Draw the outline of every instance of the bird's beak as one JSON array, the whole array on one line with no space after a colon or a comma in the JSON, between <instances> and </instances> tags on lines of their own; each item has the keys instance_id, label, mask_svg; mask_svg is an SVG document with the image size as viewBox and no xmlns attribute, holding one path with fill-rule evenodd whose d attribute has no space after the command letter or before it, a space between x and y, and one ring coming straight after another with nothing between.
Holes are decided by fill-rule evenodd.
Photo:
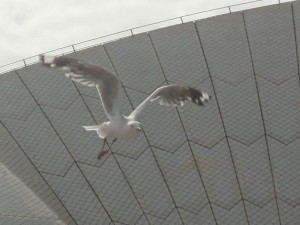
<instances>
[{"instance_id":1,"label":"bird's beak","mask_svg":"<svg viewBox=\"0 0 300 225\"><path fill-rule=\"evenodd\" d=\"M139 131L143 130L139 127L136 129Z\"/></svg>"}]
</instances>

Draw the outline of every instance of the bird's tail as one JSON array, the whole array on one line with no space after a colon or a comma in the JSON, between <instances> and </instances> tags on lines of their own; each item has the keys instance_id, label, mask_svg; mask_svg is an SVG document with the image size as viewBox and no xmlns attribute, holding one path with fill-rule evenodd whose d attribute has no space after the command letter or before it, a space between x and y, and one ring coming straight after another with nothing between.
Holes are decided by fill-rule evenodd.
<instances>
[{"instance_id":1,"label":"bird's tail","mask_svg":"<svg viewBox=\"0 0 300 225\"><path fill-rule=\"evenodd\" d=\"M84 126L82 127L88 131L96 131L98 134L100 138L105 138L107 136L103 128L103 125L102 124L98 125L88 126Z\"/></svg>"},{"instance_id":2,"label":"bird's tail","mask_svg":"<svg viewBox=\"0 0 300 225\"><path fill-rule=\"evenodd\" d=\"M101 128L102 125L95 125L91 126L81 126L88 131L92 131L92 130L96 131L100 128Z\"/></svg>"}]
</instances>

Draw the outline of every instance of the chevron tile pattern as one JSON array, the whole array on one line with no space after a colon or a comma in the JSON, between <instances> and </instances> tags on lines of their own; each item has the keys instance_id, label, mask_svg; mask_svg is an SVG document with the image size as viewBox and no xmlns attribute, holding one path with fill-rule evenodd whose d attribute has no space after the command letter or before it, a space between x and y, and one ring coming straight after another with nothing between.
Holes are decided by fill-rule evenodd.
<instances>
[{"instance_id":1,"label":"chevron tile pattern","mask_svg":"<svg viewBox=\"0 0 300 225\"><path fill-rule=\"evenodd\" d=\"M143 133L137 139L117 141L112 152L98 161L96 157L103 143L94 132L86 132L81 126L101 123L107 120L96 89L76 84L66 78L62 71L47 69L38 63L0 75L0 206L0 224L95 225L268 225L298 225L300 218L300 91L299 87L300 1L253 9L181 24L136 35L116 41L74 52L68 55L100 66L116 74L122 82L120 94L122 112L127 115L158 87L166 84L179 83L209 92L214 97L204 108L189 104L181 108L165 108L155 103L146 110L141 120Z\"/></svg>"}]
</instances>

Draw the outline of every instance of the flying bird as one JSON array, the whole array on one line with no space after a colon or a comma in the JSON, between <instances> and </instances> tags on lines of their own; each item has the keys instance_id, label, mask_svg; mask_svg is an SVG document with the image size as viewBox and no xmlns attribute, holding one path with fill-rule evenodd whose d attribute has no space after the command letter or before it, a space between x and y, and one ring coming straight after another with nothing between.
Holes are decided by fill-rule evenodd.
<instances>
[{"instance_id":1,"label":"flying bird","mask_svg":"<svg viewBox=\"0 0 300 225\"><path fill-rule=\"evenodd\" d=\"M104 109L109 120L108 121L98 125L88 126L82 126L88 131L96 131L99 137L104 140L102 148L97 157L98 160L108 152L117 139L128 139L136 137L142 130L139 120L141 114L149 103L153 101L158 101L161 105L170 106L183 106L188 101L200 106L203 106L212 97L206 93L190 87L175 84L163 86L158 88L154 91L128 116L121 115L119 101L120 81L116 75L98 66L87 63L81 60L62 56L58 57L45 55L40 55L40 60L44 66L61 68L66 71L66 76L76 82L91 87L95 87L98 91ZM108 137L113 139L110 145L107 141ZM108 149L104 150L106 144L108 145Z\"/></svg>"}]
</instances>

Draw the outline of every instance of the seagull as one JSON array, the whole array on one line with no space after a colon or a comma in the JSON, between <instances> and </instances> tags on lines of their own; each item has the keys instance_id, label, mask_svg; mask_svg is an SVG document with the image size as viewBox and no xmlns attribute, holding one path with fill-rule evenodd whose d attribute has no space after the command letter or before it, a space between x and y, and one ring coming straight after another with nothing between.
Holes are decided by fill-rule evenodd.
<instances>
[{"instance_id":1,"label":"seagull","mask_svg":"<svg viewBox=\"0 0 300 225\"><path fill-rule=\"evenodd\" d=\"M90 64L78 59L61 56L40 55L40 60L43 66L54 68L60 68L67 72L65 76L78 83L91 87L96 87L100 97L104 109L109 121L103 123L98 125L88 126L83 126L84 129L88 131L96 131L98 135L103 141L103 146L97 157L98 161L106 154L107 154L117 139L130 139L136 137L142 130L139 120L141 114L145 109L147 105L153 101L158 101L161 105L178 107L176 106L182 106L188 101L200 106L203 106L212 97L205 92L200 91L191 87L181 85L173 84L160 87L153 91L139 106L138 105L128 117L121 114L119 100L119 95L121 83L117 76L110 72L96 65ZM113 138L110 145L107 140L109 138ZM108 149L104 150L106 144L108 145Z\"/></svg>"}]
</instances>

